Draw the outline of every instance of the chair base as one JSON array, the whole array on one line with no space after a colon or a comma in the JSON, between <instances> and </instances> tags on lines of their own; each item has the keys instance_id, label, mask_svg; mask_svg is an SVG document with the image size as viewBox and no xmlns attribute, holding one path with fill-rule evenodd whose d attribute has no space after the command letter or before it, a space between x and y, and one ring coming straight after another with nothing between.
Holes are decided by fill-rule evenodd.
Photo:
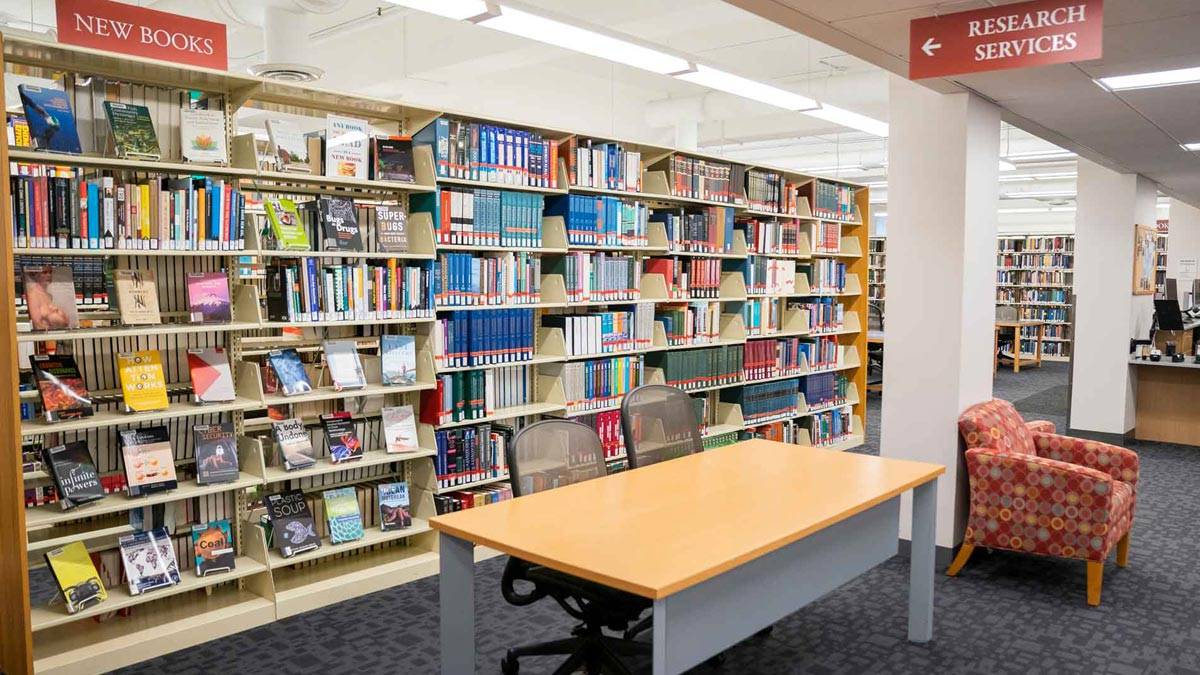
<instances>
[{"instance_id":1,"label":"chair base","mask_svg":"<svg viewBox=\"0 0 1200 675\"><path fill-rule=\"evenodd\" d=\"M1099 606L1101 601L1104 567L1104 561L1086 561L1087 591L1087 602L1089 606ZM975 548L973 544L964 543L952 563L946 571L947 576L954 577L959 573L971 556ZM1116 550L1116 562L1118 566L1123 568L1128 565L1128 560L1130 541L1130 533L1127 532L1118 542Z\"/></svg>"},{"instance_id":2,"label":"chair base","mask_svg":"<svg viewBox=\"0 0 1200 675\"><path fill-rule=\"evenodd\" d=\"M632 675L633 671L621 661L620 656L648 656L651 652L651 644L604 635L598 631L588 630L585 634L570 638L531 644L509 649L506 656L501 660L501 672L505 675L516 675L519 671L519 658L531 656L569 655L567 659L554 671L554 675L567 675L583 668L586 673L620 675Z\"/></svg>"}]
</instances>

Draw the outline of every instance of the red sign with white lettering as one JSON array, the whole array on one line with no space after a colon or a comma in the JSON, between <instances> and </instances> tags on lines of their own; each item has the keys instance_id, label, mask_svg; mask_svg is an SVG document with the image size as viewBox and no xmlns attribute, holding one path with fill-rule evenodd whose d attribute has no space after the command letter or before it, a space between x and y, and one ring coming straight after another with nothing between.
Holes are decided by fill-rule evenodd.
<instances>
[{"instance_id":1,"label":"red sign with white lettering","mask_svg":"<svg viewBox=\"0 0 1200 675\"><path fill-rule=\"evenodd\" d=\"M56 0L57 31L59 42L221 70L228 68L226 26L222 24L106 0Z\"/></svg>"},{"instance_id":2,"label":"red sign with white lettering","mask_svg":"<svg viewBox=\"0 0 1200 675\"><path fill-rule=\"evenodd\" d=\"M1103 16L1103 0L1035 0L1026 2L913 20L910 24L910 80L1097 59L1102 56Z\"/></svg>"}]
</instances>

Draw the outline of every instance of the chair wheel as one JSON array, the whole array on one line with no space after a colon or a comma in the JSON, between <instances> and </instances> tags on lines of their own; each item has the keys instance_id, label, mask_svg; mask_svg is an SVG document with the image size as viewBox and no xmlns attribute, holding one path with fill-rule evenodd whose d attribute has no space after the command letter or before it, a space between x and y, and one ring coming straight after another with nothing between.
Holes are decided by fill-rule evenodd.
<instances>
[{"instance_id":1,"label":"chair wheel","mask_svg":"<svg viewBox=\"0 0 1200 675\"><path fill-rule=\"evenodd\" d=\"M507 655L501 659L500 668L503 675L517 675L519 672L519 664L517 659L511 655Z\"/></svg>"}]
</instances>

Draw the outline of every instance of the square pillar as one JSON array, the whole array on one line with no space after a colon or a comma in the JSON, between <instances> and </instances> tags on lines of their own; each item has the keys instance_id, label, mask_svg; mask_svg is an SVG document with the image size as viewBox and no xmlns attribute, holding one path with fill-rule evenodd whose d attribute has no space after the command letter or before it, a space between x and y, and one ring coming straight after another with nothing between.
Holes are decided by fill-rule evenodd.
<instances>
[{"instance_id":1,"label":"square pillar","mask_svg":"<svg viewBox=\"0 0 1200 675\"><path fill-rule=\"evenodd\" d=\"M1188 298L1193 285L1186 280L1180 279L1181 261L1188 260L1200 262L1200 209L1172 198L1169 208L1170 232L1167 242L1167 277L1179 280L1179 299L1182 307L1186 309L1190 303L1200 302L1200 298Z\"/></svg>"}]
</instances>

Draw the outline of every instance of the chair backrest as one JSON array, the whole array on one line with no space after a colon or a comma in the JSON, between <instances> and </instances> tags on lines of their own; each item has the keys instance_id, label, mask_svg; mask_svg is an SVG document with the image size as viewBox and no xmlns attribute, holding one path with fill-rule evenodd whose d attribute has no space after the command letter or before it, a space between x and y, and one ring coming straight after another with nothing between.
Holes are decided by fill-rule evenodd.
<instances>
[{"instance_id":1,"label":"chair backrest","mask_svg":"<svg viewBox=\"0 0 1200 675\"><path fill-rule=\"evenodd\" d=\"M514 497L530 494L604 476L606 472L602 443L595 430L579 422L562 419L552 419L535 423L520 430L505 451Z\"/></svg>"},{"instance_id":2,"label":"chair backrest","mask_svg":"<svg viewBox=\"0 0 1200 675\"><path fill-rule=\"evenodd\" d=\"M998 399L973 405L961 414L958 423L960 432L968 448L989 448L1019 454L1036 455L1033 437L1023 419L1010 402Z\"/></svg>"},{"instance_id":3,"label":"chair backrest","mask_svg":"<svg viewBox=\"0 0 1200 675\"><path fill-rule=\"evenodd\" d=\"M695 403L689 395L676 387L655 384L637 387L625 396L621 408L621 422L628 463L631 469L702 451L703 443Z\"/></svg>"},{"instance_id":4,"label":"chair backrest","mask_svg":"<svg viewBox=\"0 0 1200 675\"><path fill-rule=\"evenodd\" d=\"M884 318L882 305L877 302L873 301L868 304L868 330L883 330L884 326L883 324Z\"/></svg>"}]
</instances>

